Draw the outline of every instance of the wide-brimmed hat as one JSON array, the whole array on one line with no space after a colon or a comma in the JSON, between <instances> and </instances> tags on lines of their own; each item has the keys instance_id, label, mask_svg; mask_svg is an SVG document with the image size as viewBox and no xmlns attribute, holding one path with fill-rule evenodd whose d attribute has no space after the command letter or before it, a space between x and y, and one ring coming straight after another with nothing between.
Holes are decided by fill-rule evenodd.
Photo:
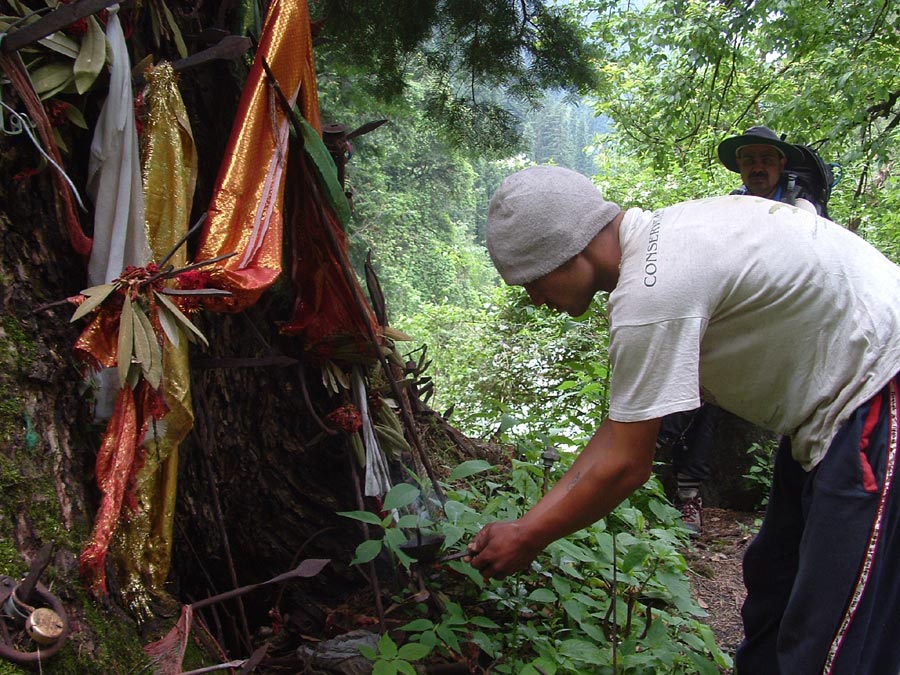
<instances>
[{"instance_id":1,"label":"wide-brimmed hat","mask_svg":"<svg viewBox=\"0 0 900 675\"><path fill-rule=\"evenodd\" d=\"M794 146L781 140L776 133L764 126L756 126L749 128L744 134L725 139L719 145L717 151L721 163L732 172L741 173L737 163L736 152L740 147L747 145L771 145L780 151L787 159L787 166L804 161L802 153Z\"/></svg>"}]
</instances>

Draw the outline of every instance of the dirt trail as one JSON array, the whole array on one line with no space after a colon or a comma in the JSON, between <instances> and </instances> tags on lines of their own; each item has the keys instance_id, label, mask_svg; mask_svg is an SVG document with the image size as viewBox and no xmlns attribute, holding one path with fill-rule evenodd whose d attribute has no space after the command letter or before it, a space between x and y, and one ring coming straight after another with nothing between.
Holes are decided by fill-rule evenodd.
<instances>
[{"instance_id":1,"label":"dirt trail","mask_svg":"<svg viewBox=\"0 0 900 675\"><path fill-rule=\"evenodd\" d=\"M739 512L710 508L704 510L703 533L685 554L692 572L691 579L695 597L702 608L710 615L703 620L713 631L721 648L732 656L743 635L740 611L745 595L741 569L743 553L758 528L758 521L763 514Z\"/></svg>"}]
</instances>

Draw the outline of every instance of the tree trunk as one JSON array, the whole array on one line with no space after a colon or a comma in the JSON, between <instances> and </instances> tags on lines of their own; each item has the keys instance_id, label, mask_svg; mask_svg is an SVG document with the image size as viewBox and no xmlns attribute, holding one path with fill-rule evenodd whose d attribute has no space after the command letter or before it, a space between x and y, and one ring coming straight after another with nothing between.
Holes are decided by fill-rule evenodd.
<instances>
[{"instance_id":1,"label":"tree trunk","mask_svg":"<svg viewBox=\"0 0 900 675\"><path fill-rule=\"evenodd\" d=\"M751 480L747 477L756 461L755 456L766 456L766 449L777 443L778 436L722 409L715 432L710 466L712 474L709 480L702 483L701 490L704 506L747 511L758 510L768 494L768 486L762 481ZM675 497L675 482L671 467L671 447L661 449L657 456L657 472L670 496ZM756 444L758 451L750 452L750 448Z\"/></svg>"},{"instance_id":2,"label":"tree trunk","mask_svg":"<svg viewBox=\"0 0 900 675\"><path fill-rule=\"evenodd\" d=\"M346 566L362 536L357 523L335 513L359 509L347 436L325 434L315 421L343 403L328 396L317 368L304 368L302 354L292 365L264 365L269 346L291 356L291 342L277 336L273 319L284 314L272 303L264 301L242 315L207 316L204 325L211 344L210 352L194 359L192 382L196 420L194 430L182 448L177 520L179 532L173 560L181 594L194 599L233 588L229 567L233 564L237 585L261 582L295 567L304 558L330 558L334 562L305 589L294 585L285 591L295 601L277 608L282 612L306 612L319 617L314 598L333 598L364 579ZM251 625L268 624L267 613L275 607L280 588L255 593L245 601ZM245 358L248 363L236 366L224 359ZM315 410L313 415L305 402L304 387Z\"/></svg>"}]
</instances>

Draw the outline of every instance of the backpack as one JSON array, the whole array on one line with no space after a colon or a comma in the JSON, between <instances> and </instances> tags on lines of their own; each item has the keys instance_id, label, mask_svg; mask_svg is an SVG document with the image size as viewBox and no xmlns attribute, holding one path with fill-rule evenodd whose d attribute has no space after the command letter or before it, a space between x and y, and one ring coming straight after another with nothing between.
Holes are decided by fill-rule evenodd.
<instances>
[{"instance_id":1,"label":"backpack","mask_svg":"<svg viewBox=\"0 0 900 675\"><path fill-rule=\"evenodd\" d=\"M802 163L790 165L783 173L784 189L784 202L794 204L798 198L804 198L811 202L821 217L829 218L827 204L834 187L840 180L842 172L839 164L825 162L816 149L809 145L799 144L793 145L803 156Z\"/></svg>"}]
</instances>

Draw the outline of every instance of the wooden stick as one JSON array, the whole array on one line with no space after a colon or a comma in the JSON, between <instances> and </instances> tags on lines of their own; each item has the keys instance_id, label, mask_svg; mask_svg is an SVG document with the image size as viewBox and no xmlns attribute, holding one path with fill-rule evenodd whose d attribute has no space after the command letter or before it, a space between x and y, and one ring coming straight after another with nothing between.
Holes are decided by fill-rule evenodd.
<instances>
[{"instance_id":1,"label":"wooden stick","mask_svg":"<svg viewBox=\"0 0 900 675\"><path fill-rule=\"evenodd\" d=\"M83 18L91 15L114 4L121 0L81 0L72 4L62 4L55 10L38 20L34 22L7 34L0 45L3 53L10 53L39 40Z\"/></svg>"}]
</instances>

